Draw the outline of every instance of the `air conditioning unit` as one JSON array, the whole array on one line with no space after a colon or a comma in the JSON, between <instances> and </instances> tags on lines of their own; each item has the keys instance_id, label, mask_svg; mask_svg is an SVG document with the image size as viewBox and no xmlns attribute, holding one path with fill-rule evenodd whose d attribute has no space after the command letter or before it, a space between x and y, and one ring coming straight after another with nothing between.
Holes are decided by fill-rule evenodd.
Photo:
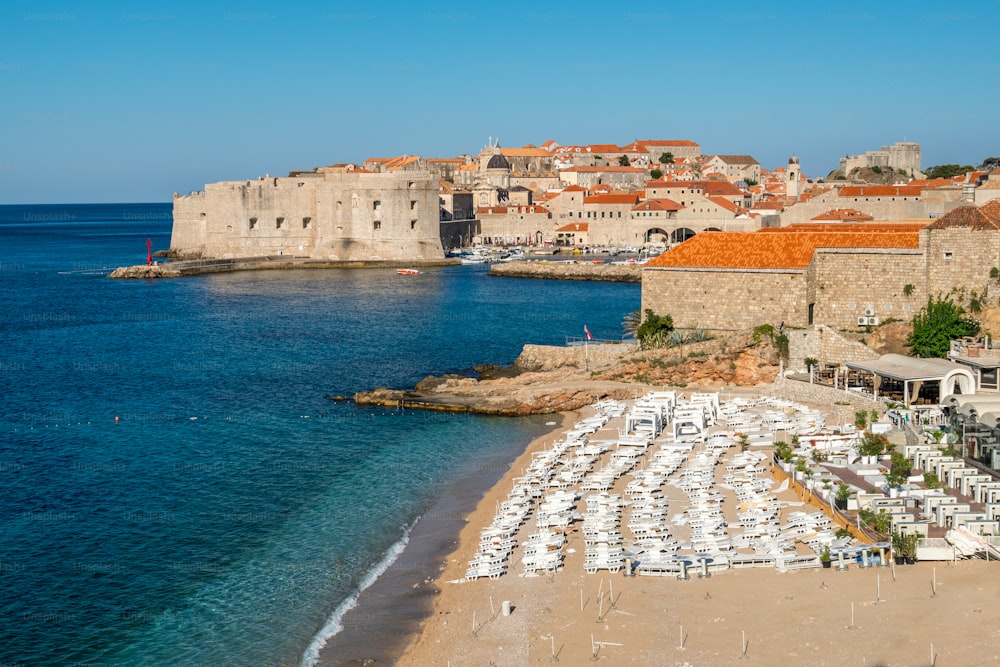
<instances>
[{"instance_id":1,"label":"air conditioning unit","mask_svg":"<svg viewBox=\"0 0 1000 667\"><path fill-rule=\"evenodd\" d=\"M865 315L870 317L871 316L875 315L875 311L873 306L869 305L865 310Z\"/></svg>"},{"instance_id":2,"label":"air conditioning unit","mask_svg":"<svg viewBox=\"0 0 1000 667\"><path fill-rule=\"evenodd\" d=\"M868 324L874 326L875 326L879 325L880 321L878 317L868 317Z\"/></svg>"},{"instance_id":3,"label":"air conditioning unit","mask_svg":"<svg viewBox=\"0 0 1000 667\"><path fill-rule=\"evenodd\" d=\"M860 316L857 318L857 322L858 326L867 326L869 323L869 317Z\"/></svg>"}]
</instances>

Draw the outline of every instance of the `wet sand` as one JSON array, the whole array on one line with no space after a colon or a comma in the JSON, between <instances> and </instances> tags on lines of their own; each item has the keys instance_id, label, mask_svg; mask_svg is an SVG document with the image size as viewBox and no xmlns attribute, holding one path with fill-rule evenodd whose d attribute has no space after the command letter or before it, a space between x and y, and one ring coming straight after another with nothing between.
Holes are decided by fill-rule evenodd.
<instances>
[{"instance_id":1,"label":"wet sand","mask_svg":"<svg viewBox=\"0 0 1000 667\"><path fill-rule=\"evenodd\" d=\"M507 475L485 495L476 508L435 584L442 591L433 599L433 609L396 664L404 666L585 664L592 661L612 665L839 665L932 665L938 667L1000 664L1000 564L982 561L926 562L908 566L862 569L852 562L846 571L812 569L779 574L773 568L718 571L703 580L693 573L687 582L673 576L625 578L622 573L585 574L582 567L583 543L580 534L571 535L565 569L553 575L522 577L520 562L512 559L508 573L498 580L462 581L467 563L477 550L481 529L491 522L497 502L505 498L522 466L530 462L530 454L561 435L561 431L532 444ZM514 607L510 617L499 613L505 600ZM790 491L782 499L796 499Z\"/></svg>"},{"instance_id":2,"label":"wet sand","mask_svg":"<svg viewBox=\"0 0 1000 667\"><path fill-rule=\"evenodd\" d=\"M434 601L440 592L438 579L449 555L458 547L460 534L467 526L470 515L483 500L484 490L503 486L497 482L509 471L518 471L528 452L560 436L577 417L572 412L564 415L548 415L546 420L555 422L547 434L536 438L527 448L514 445L483 460L445 489L442 495L414 526L408 543L396 561L367 589L359 596L358 604L345 615L342 621L343 629L328 641L321 651L318 665L325 667L351 667L359 665L390 665L399 660L405 648L419 632L421 625L432 613Z\"/></svg>"}]
</instances>

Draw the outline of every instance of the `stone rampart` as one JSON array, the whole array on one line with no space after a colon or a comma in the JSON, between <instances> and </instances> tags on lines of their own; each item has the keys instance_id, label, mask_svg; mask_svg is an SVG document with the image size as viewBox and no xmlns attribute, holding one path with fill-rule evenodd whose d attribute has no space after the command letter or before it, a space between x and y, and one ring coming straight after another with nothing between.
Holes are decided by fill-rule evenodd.
<instances>
[{"instance_id":1,"label":"stone rampart","mask_svg":"<svg viewBox=\"0 0 1000 667\"><path fill-rule=\"evenodd\" d=\"M846 338L832 328L825 326L817 326L811 329L789 330L785 332L789 340L789 369L805 369L804 359L809 358L817 359L820 364L842 364L849 362L877 359L880 355L874 350L861 343Z\"/></svg>"},{"instance_id":2,"label":"stone rampart","mask_svg":"<svg viewBox=\"0 0 1000 667\"><path fill-rule=\"evenodd\" d=\"M437 181L425 172L376 174L331 172L298 174L288 177L214 183L206 185L205 191L175 198L171 250L174 256L189 258L235 258L265 255L281 255L338 261L373 260L430 260L443 258L440 236Z\"/></svg>"},{"instance_id":3,"label":"stone rampart","mask_svg":"<svg viewBox=\"0 0 1000 667\"><path fill-rule=\"evenodd\" d=\"M655 268L642 270L642 308L651 308L659 315L670 314L677 328L688 329L700 328L711 331L738 331L751 330L762 324L772 324L776 328L782 323L803 323L807 321L805 272L800 270L717 270Z\"/></svg>"}]
</instances>

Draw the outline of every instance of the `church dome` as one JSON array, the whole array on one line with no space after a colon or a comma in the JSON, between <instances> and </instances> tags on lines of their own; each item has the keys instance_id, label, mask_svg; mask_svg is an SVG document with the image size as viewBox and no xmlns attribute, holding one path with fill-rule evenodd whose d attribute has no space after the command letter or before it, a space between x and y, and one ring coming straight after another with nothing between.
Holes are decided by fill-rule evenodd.
<instances>
[{"instance_id":1,"label":"church dome","mask_svg":"<svg viewBox=\"0 0 1000 667\"><path fill-rule=\"evenodd\" d=\"M511 166L509 162L502 154L498 152L491 157L487 164L487 169L501 169L510 170Z\"/></svg>"}]
</instances>

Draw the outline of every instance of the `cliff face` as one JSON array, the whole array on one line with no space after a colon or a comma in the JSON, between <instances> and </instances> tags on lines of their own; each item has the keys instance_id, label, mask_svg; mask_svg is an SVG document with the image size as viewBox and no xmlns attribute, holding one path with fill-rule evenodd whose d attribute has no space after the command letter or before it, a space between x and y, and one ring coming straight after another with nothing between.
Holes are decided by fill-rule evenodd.
<instances>
[{"instance_id":1,"label":"cliff face","mask_svg":"<svg viewBox=\"0 0 1000 667\"><path fill-rule=\"evenodd\" d=\"M778 372L777 360L770 345L759 346L747 335L695 344L670 349L643 352L626 345L602 345L570 347L526 346L514 365L516 375L485 380L452 376L425 379L413 390L378 389L356 394L354 400L360 405L464 411L498 415L542 414L579 409L602 399L626 400L652 386L694 387L709 390L727 386L756 386L773 382Z\"/></svg>"}]
</instances>

